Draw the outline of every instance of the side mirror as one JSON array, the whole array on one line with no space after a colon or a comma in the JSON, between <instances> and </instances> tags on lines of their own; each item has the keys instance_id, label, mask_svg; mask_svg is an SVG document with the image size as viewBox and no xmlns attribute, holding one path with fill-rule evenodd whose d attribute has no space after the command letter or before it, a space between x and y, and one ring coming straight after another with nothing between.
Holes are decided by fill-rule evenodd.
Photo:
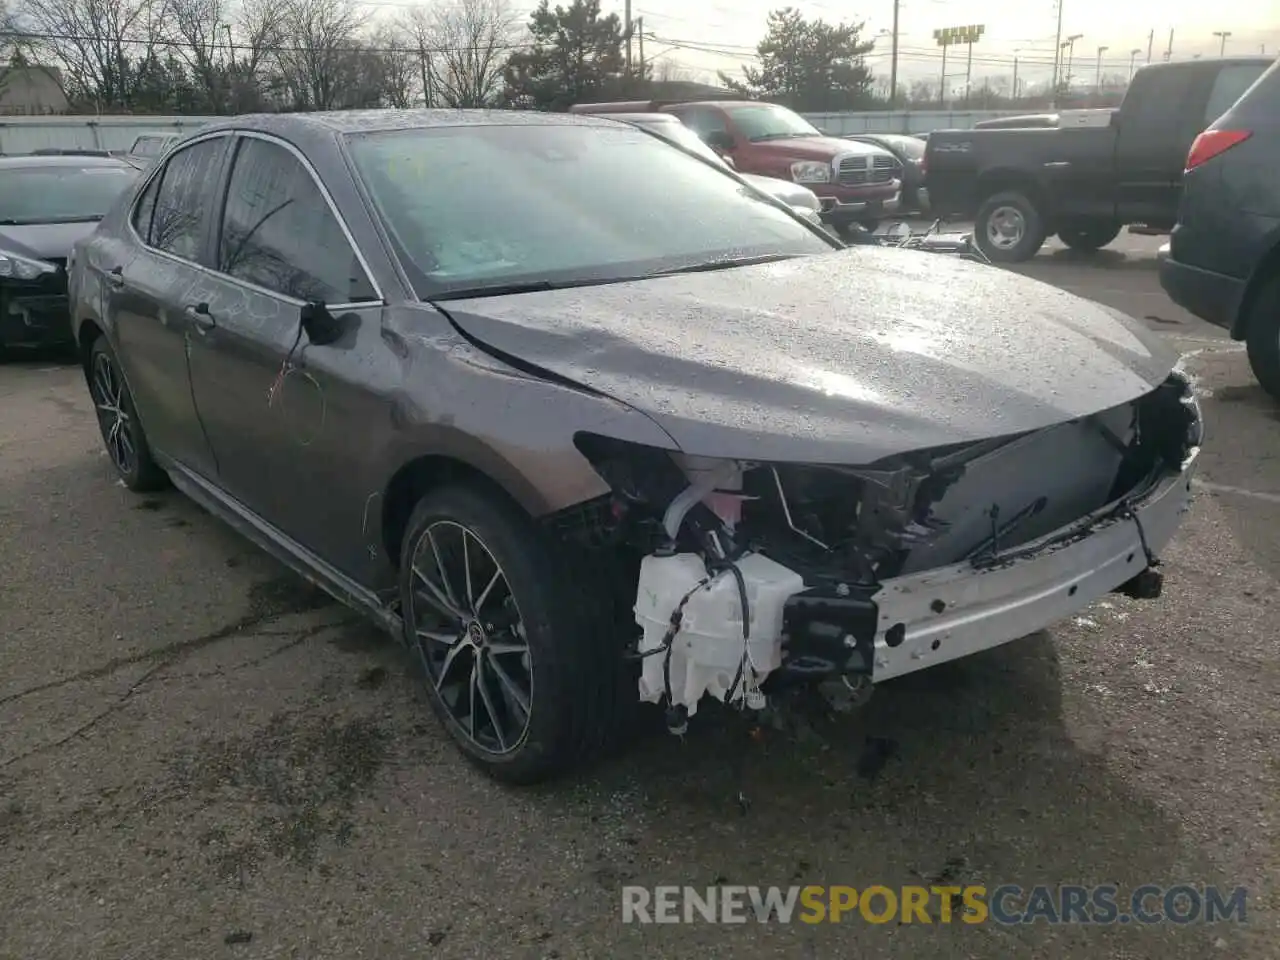
<instances>
[{"instance_id":1,"label":"side mirror","mask_svg":"<svg viewBox=\"0 0 1280 960\"><path fill-rule=\"evenodd\" d=\"M323 302L314 301L304 304L301 308L301 324L312 344L319 346L327 345L336 342L345 332L344 318L336 317L331 313Z\"/></svg>"},{"instance_id":2,"label":"side mirror","mask_svg":"<svg viewBox=\"0 0 1280 960\"><path fill-rule=\"evenodd\" d=\"M718 151L729 151L733 149L735 144L733 136L725 131L709 131L704 135L703 139L709 146Z\"/></svg>"}]
</instances>

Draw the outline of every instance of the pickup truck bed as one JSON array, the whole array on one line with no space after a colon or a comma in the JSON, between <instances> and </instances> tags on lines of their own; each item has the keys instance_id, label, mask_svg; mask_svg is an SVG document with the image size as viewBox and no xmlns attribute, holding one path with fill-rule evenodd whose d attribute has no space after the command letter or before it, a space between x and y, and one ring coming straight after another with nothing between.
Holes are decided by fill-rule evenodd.
<instances>
[{"instance_id":1,"label":"pickup truck bed","mask_svg":"<svg viewBox=\"0 0 1280 960\"><path fill-rule=\"evenodd\" d=\"M1050 128L998 128L938 131L930 135L926 156L926 184L934 211L941 217L975 220L975 240L992 261L1013 262L1030 259L1051 234L1076 249L1095 250L1112 241L1124 225L1141 224L1164 232L1176 222L1186 156L1196 136L1230 107L1274 61L1263 56L1160 64L1142 68L1135 75L1121 107L1112 113L1081 111L1077 121Z\"/></svg>"}]
</instances>

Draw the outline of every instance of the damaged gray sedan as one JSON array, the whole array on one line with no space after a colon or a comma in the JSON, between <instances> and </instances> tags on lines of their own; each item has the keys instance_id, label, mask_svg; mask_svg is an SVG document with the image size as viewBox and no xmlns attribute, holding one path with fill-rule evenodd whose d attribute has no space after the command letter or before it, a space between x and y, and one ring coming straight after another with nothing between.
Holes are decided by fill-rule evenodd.
<instances>
[{"instance_id":1,"label":"damaged gray sedan","mask_svg":"<svg viewBox=\"0 0 1280 960\"><path fill-rule=\"evenodd\" d=\"M1028 279L937 255L871 247L846 248L713 165L624 124L560 115L405 111L235 118L208 126L175 147L77 248L71 278L75 332L107 449L125 486L146 491L169 481L309 578L386 626L411 650L436 713L465 754L495 776L524 783L563 771L604 747L640 702L659 703L676 731L708 696L754 710L786 682L872 684L1029 635L1112 591L1158 596L1160 555L1187 509L1202 420L1187 379L1147 331L1117 312Z\"/></svg>"}]
</instances>

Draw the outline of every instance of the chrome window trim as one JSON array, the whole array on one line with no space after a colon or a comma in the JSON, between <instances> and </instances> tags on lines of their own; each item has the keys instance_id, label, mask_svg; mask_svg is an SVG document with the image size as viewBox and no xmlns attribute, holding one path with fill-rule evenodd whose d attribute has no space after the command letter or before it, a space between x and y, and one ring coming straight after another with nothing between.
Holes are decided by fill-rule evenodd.
<instances>
[{"instance_id":1,"label":"chrome window trim","mask_svg":"<svg viewBox=\"0 0 1280 960\"><path fill-rule=\"evenodd\" d=\"M178 263L204 269L201 265L151 245L139 235L134 225L135 216L142 199L154 180L162 177L164 172L173 159L185 151L207 141L232 135L230 131L220 130L200 135L185 143L161 162L156 162L148 174L142 180L142 184L129 206L126 222L127 230L140 245L149 251Z\"/></svg>"},{"instance_id":2,"label":"chrome window trim","mask_svg":"<svg viewBox=\"0 0 1280 960\"><path fill-rule=\"evenodd\" d=\"M365 274L365 277L375 294L374 299L356 303L385 303L385 297L365 257L331 195L310 162L300 150L286 140L273 135L256 131L237 131L237 135L245 138L256 139L281 146L294 156L310 176L338 224L349 246ZM350 304L336 304L332 307L342 307ZM234 162L231 171L234 175Z\"/></svg>"},{"instance_id":3,"label":"chrome window trim","mask_svg":"<svg viewBox=\"0 0 1280 960\"><path fill-rule=\"evenodd\" d=\"M253 131L225 129L199 135L186 142L148 174L130 206L126 226L133 239L150 253L210 276L300 307L305 305L306 301L233 276L152 246L139 235L134 226L134 217L138 204L153 180L161 175L171 161L182 152L203 142L218 138L250 137L281 145L300 162L320 191L336 220L375 294L375 300L351 301L325 305L332 310L348 310L385 304L385 298L363 254L360 250L344 218L340 214L329 192L320 180L314 168L295 146L277 137Z\"/></svg>"}]
</instances>

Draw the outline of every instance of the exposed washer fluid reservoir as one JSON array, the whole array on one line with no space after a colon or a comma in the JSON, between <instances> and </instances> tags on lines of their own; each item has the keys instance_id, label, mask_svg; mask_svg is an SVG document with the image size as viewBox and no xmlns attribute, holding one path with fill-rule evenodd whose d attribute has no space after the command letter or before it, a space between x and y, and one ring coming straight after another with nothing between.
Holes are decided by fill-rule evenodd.
<instances>
[{"instance_id":1,"label":"exposed washer fluid reservoir","mask_svg":"<svg viewBox=\"0 0 1280 960\"><path fill-rule=\"evenodd\" d=\"M742 663L743 675L731 698L734 702L743 699L746 690L753 688L751 668L757 683L780 665L783 610L788 598L806 588L800 574L761 555L748 552L736 561L744 581L748 612L749 640L743 641L743 602L734 573L728 569L709 575L701 557L691 552L666 556L647 556L642 561L634 610L637 623L643 630L639 651L642 655L661 647L673 613L687 594L681 625L672 642L669 673L673 705L682 704L692 716L704 692L724 700ZM641 701L660 702L666 690L664 678L667 653L644 655L639 690Z\"/></svg>"}]
</instances>

